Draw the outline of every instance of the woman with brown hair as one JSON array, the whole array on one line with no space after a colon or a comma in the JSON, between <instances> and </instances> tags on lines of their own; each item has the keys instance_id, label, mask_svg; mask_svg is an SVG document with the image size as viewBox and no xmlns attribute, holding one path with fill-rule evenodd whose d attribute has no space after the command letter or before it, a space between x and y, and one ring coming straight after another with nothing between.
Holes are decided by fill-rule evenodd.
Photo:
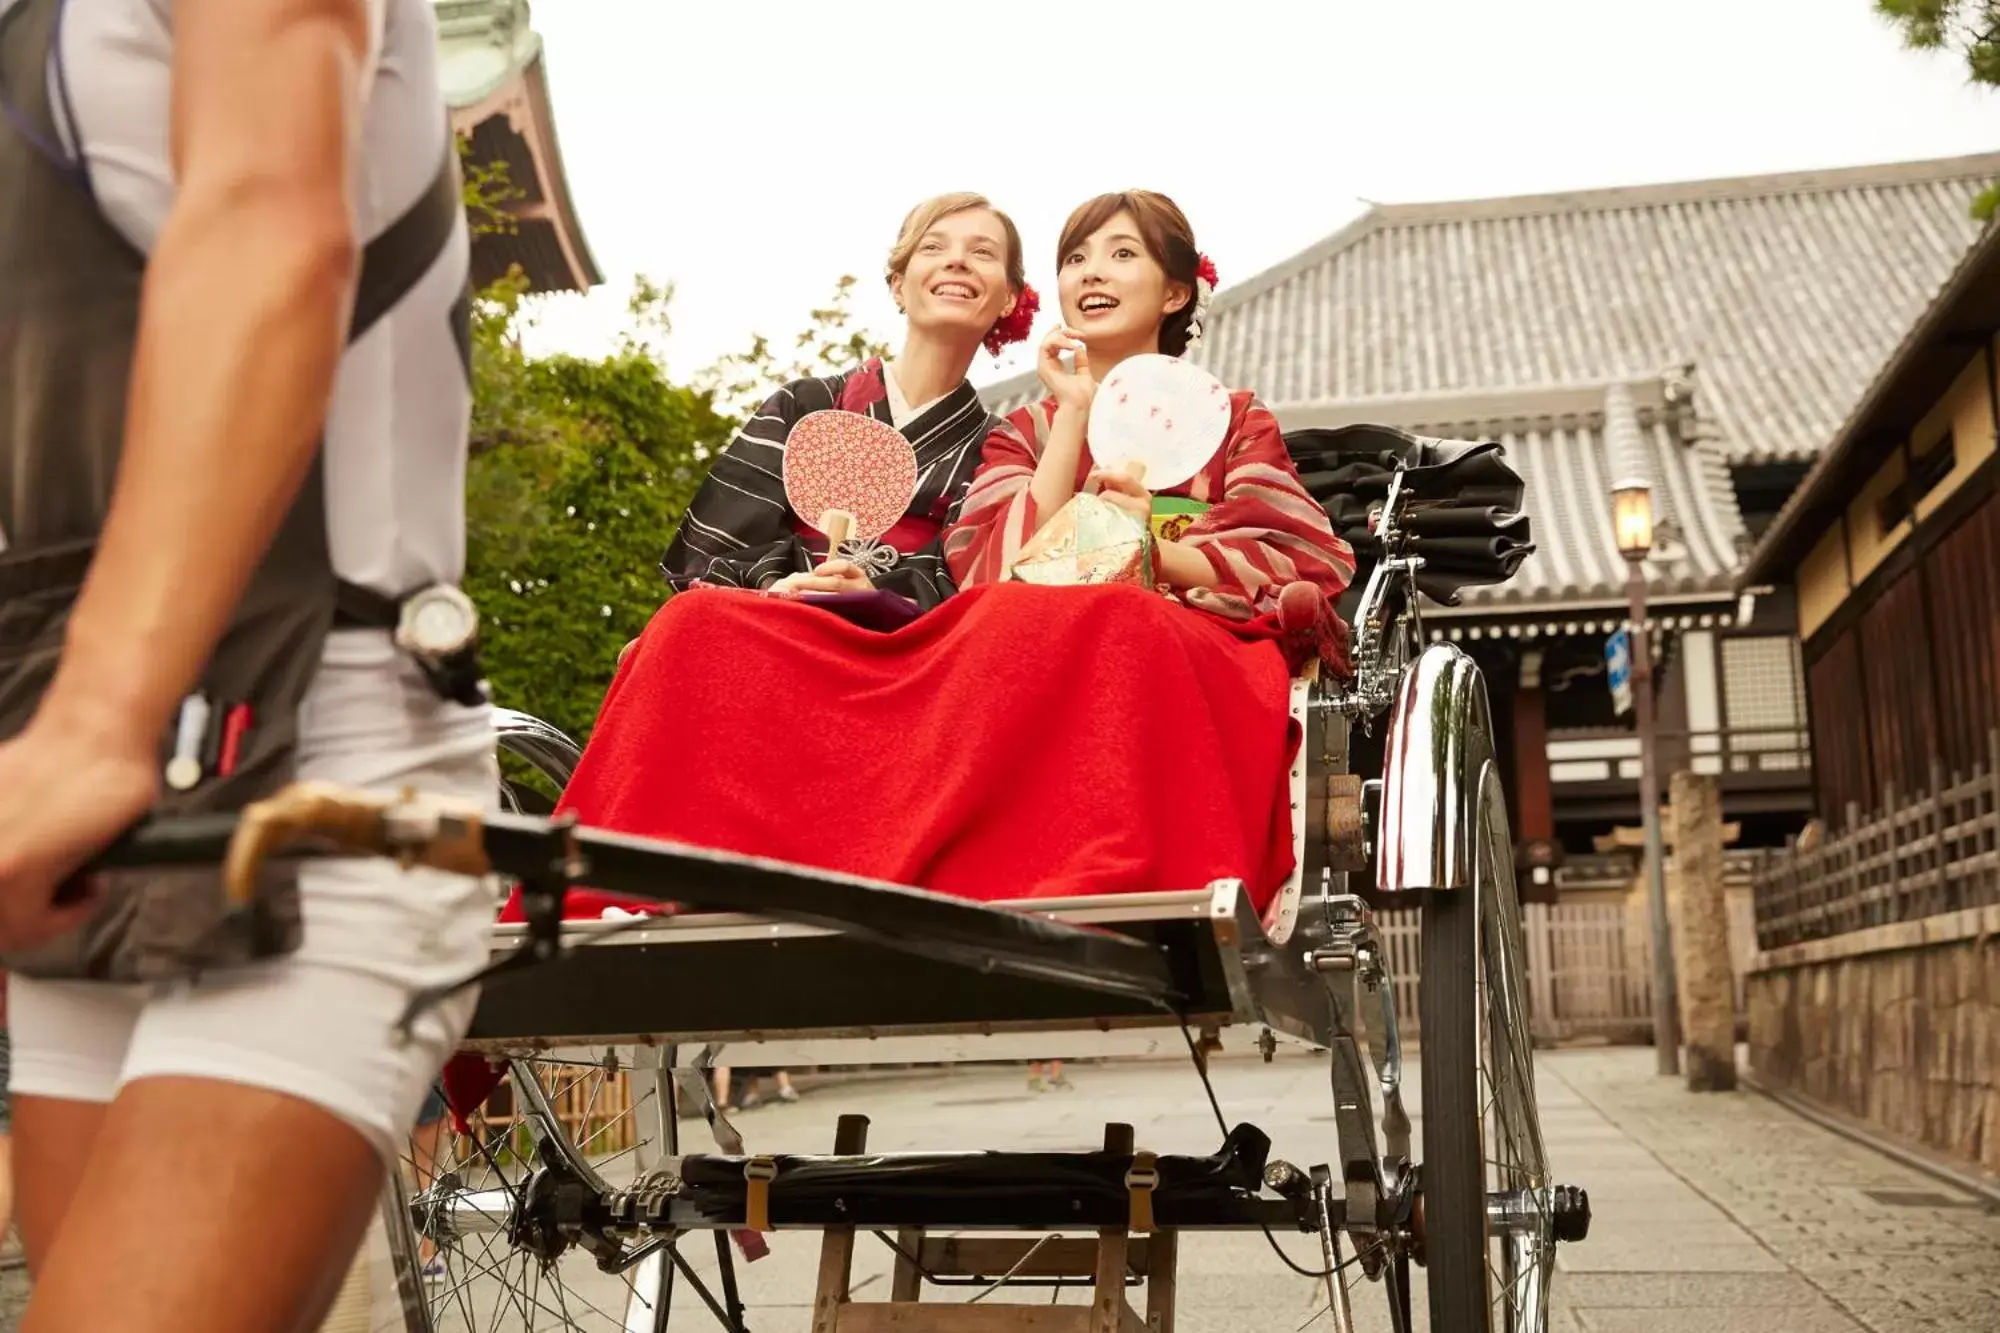
<instances>
[{"instance_id":1,"label":"woman with brown hair","mask_svg":"<svg viewBox=\"0 0 2000 1333\"><path fill-rule=\"evenodd\" d=\"M993 350L1026 336L1037 302L1025 281L1022 249L1014 223L980 195L963 191L926 200L908 213L885 267L885 279L908 323L901 351L888 365L874 357L848 373L787 383L761 405L717 461L692 503L661 565L676 591L701 584L789 591L864 591L873 587L899 593L927 609L953 592L937 538L956 510L992 422L966 375L981 344ZM801 416L831 407L863 413L899 428L916 449L919 481L907 515L880 540L898 553L890 569L873 573L851 560L829 559L825 536L789 510L781 481L786 438Z\"/></svg>"},{"instance_id":2,"label":"woman with brown hair","mask_svg":"<svg viewBox=\"0 0 2000 1333\"><path fill-rule=\"evenodd\" d=\"M946 537L953 575L966 585L1005 579L1028 540L1075 495L1091 490L1148 522L1155 519L1154 498L1139 481L1093 466L1085 432L1098 383L1126 358L1147 354L1181 356L1198 344L1215 275L1181 210L1165 195L1137 190L1100 195L1073 210L1057 249L1062 322L1044 341L1038 366L1050 397L1014 412L989 438L960 522ZM1222 446L1192 480L1161 493L1186 502L1171 508L1194 516L1158 533L1154 556L1165 591L1188 606L1246 626L1275 613L1290 586L1294 619L1331 635L1337 628L1325 599L1338 594L1353 576L1353 556L1298 478L1275 418L1248 390L1232 392L1229 428Z\"/></svg>"}]
</instances>

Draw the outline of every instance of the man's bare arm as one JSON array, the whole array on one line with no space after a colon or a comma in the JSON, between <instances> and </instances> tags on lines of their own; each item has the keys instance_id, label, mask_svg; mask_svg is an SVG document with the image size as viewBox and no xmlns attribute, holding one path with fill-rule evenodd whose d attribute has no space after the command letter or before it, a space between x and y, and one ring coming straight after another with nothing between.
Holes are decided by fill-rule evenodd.
<instances>
[{"instance_id":1,"label":"man's bare arm","mask_svg":"<svg viewBox=\"0 0 2000 1333\"><path fill-rule=\"evenodd\" d=\"M182 696L190 689L301 485L316 449L346 335L361 252L347 186L359 136L363 73L372 42L371 0L175 0L172 141L179 192L147 269L121 465L95 561L72 617L65 652L40 720L97 735L106 745L153 748Z\"/></svg>"}]
</instances>

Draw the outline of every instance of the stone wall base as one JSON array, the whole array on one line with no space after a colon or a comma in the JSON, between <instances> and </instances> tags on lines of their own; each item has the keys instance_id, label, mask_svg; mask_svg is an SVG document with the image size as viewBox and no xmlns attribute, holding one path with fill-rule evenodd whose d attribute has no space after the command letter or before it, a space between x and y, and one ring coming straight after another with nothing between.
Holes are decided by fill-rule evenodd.
<instances>
[{"instance_id":1,"label":"stone wall base","mask_svg":"<svg viewBox=\"0 0 2000 1333\"><path fill-rule=\"evenodd\" d=\"M2000 909L1986 908L1799 945L1759 955L1747 979L1751 1067L1764 1082L1808 1097L1990 1171L2000 1171L2000 928Z\"/></svg>"}]
</instances>

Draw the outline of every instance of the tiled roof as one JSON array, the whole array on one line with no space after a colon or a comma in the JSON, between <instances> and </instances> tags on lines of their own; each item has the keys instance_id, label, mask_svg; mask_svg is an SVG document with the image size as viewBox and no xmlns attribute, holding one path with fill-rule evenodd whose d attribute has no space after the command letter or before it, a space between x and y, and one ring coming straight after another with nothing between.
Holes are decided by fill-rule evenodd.
<instances>
[{"instance_id":1,"label":"tiled roof","mask_svg":"<svg viewBox=\"0 0 2000 1333\"><path fill-rule=\"evenodd\" d=\"M1699 377L1698 412L1728 463L1809 459L1828 440L1903 332L1923 310L1979 232L1967 209L1977 189L2000 174L2000 153L1975 157L1761 177L1479 201L1381 206L1282 265L1217 294L1201 361L1231 386L1252 388L1291 426L1301 407L1644 378L1691 363ZM986 389L988 403L1008 409L1040 393L1031 374Z\"/></svg>"},{"instance_id":2,"label":"tiled roof","mask_svg":"<svg viewBox=\"0 0 2000 1333\"><path fill-rule=\"evenodd\" d=\"M1739 587L1789 579L1815 542L1854 498L1856 491L1934 407L1976 348L1987 341L2000 320L2000 228L1989 227L1979 244L1972 248L1930 308L1913 324L1767 529L1739 572Z\"/></svg>"}]
</instances>

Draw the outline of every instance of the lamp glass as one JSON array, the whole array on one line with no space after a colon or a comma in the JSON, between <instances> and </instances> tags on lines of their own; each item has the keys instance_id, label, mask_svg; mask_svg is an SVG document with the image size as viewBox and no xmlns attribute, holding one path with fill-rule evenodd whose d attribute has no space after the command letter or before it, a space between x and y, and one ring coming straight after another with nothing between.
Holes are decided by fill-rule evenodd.
<instances>
[{"instance_id":1,"label":"lamp glass","mask_svg":"<svg viewBox=\"0 0 2000 1333\"><path fill-rule=\"evenodd\" d=\"M1620 485L1613 492L1613 516L1615 540L1620 552L1629 558L1643 558L1653 545L1653 515L1649 486L1642 483Z\"/></svg>"}]
</instances>

